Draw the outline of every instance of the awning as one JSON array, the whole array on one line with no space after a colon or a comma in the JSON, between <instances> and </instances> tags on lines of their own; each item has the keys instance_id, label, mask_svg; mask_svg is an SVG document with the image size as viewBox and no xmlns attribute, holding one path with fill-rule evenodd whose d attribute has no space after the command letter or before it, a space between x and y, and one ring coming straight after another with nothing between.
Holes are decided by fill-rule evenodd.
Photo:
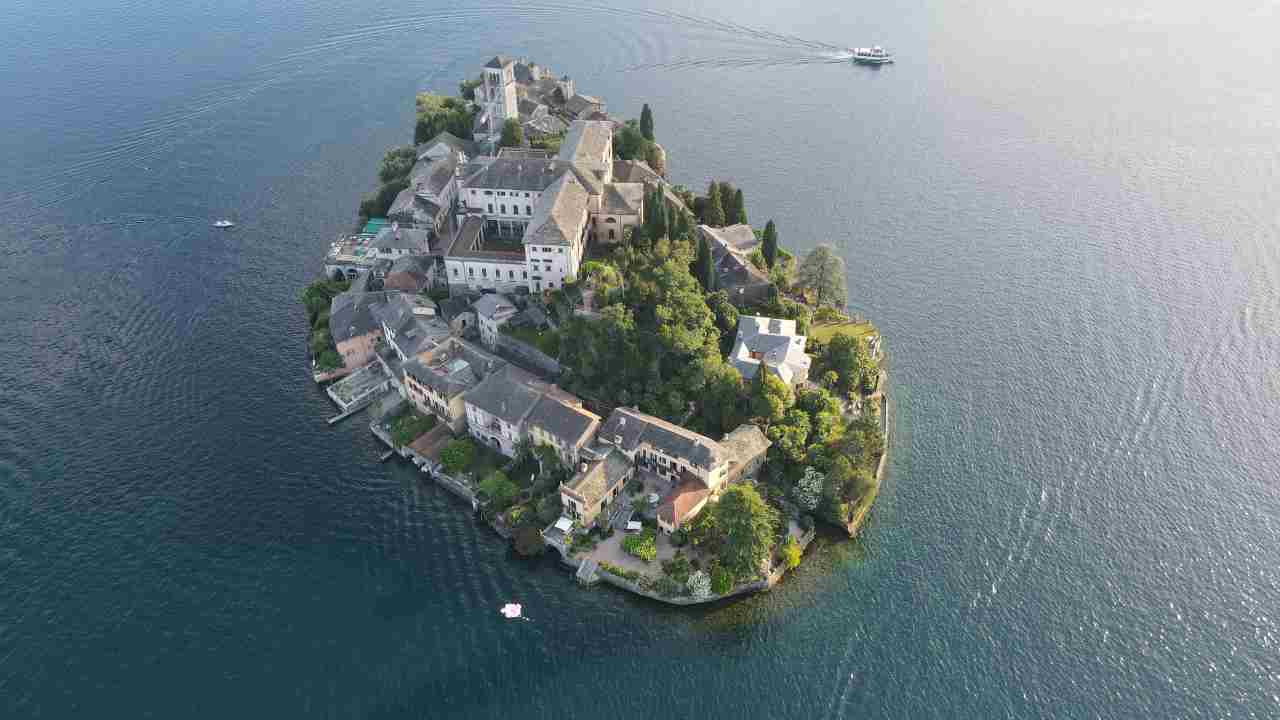
<instances>
[{"instance_id":1,"label":"awning","mask_svg":"<svg viewBox=\"0 0 1280 720\"><path fill-rule=\"evenodd\" d=\"M560 517L555 524L555 528L563 533L567 533L572 529L573 521L566 517Z\"/></svg>"},{"instance_id":2,"label":"awning","mask_svg":"<svg viewBox=\"0 0 1280 720\"><path fill-rule=\"evenodd\" d=\"M638 531L642 530L642 522L632 520L627 523L627 531L629 532Z\"/></svg>"}]
</instances>

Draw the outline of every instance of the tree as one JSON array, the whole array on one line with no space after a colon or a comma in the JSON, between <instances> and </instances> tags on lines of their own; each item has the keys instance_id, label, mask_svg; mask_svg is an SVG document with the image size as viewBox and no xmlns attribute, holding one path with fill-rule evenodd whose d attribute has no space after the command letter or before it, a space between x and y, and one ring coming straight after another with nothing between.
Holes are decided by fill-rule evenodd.
<instances>
[{"instance_id":1,"label":"tree","mask_svg":"<svg viewBox=\"0 0 1280 720\"><path fill-rule=\"evenodd\" d=\"M704 211L703 220L704 224L713 227L722 227L725 222L725 213L721 201L718 185L713 181L709 188L706 206Z\"/></svg>"},{"instance_id":2,"label":"tree","mask_svg":"<svg viewBox=\"0 0 1280 720\"><path fill-rule=\"evenodd\" d=\"M371 196L366 196L359 205L359 215L365 218L376 217L385 217L390 207L399 193L408 187L410 181L405 177L383 185Z\"/></svg>"},{"instance_id":3,"label":"tree","mask_svg":"<svg viewBox=\"0 0 1280 720\"><path fill-rule=\"evenodd\" d=\"M716 324L722 336L728 335L731 340L736 332L739 316L739 312L729 299L727 291L723 290L717 290L707 295L706 302L714 314Z\"/></svg>"},{"instance_id":4,"label":"tree","mask_svg":"<svg viewBox=\"0 0 1280 720\"><path fill-rule=\"evenodd\" d=\"M503 472L495 470L479 483L479 490L489 498L494 508L500 510L507 508L519 493L519 489Z\"/></svg>"},{"instance_id":5,"label":"tree","mask_svg":"<svg viewBox=\"0 0 1280 720\"><path fill-rule=\"evenodd\" d=\"M800 564L801 558L801 549L794 536L788 534L787 539L783 545L780 552L780 558L788 569L794 569Z\"/></svg>"},{"instance_id":6,"label":"tree","mask_svg":"<svg viewBox=\"0 0 1280 720\"><path fill-rule=\"evenodd\" d=\"M645 220L647 236L654 239L668 236L668 219L666 203L661 189L655 189L647 193L645 201Z\"/></svg>"},{"instance_id":7,"label":"tree","mask_svg":"<svg viewBox=\"0 0 1280 720\"><path fill-rule=\"evenodd\" d=\"M650 142L647 147L645 157L648 164L659 176L666 177L667 171L665 150L661 146L656 143Z\"/></svg>"},{"instance_id":8,"label":"tree","mask_svg":"<svg viewBox=\"0 0 1280 720\"><path fill-rule=\"evenodd\" d=\"M692 597L699 600L705 599L711 596L712 588L712 582L710 576L704 572L700 570L694 572L688 577L687 586Z\"/></svg>"},{"instance_id":9,"label":"tree","mask_svg":"<svg viewBox=\"0 0 1280 720\"><path fill-rule=\"evenodd\" d=\"M829 390L836 388L839 382L839 374L832 370L828 370L821 375L821 384Z\"/></svg>"},{"instance_id":10,"label":"tree","mask_svg":"<svg viewBox=\"0 0 1280 720\"><path fill-rule=\"evenodd\" d=\"M766 264L769 269L773 268L777 258L778 248L778 241L776 227L774 222L771 218L766 225L763 235L762 244L762 251Z\"/></svg>"},{"instance_id":11,"label":"tree","mask_svg":"<svg viewBox=\"0 0 1280 720\"><path fill-rule=\"evenodd\" d=\"M748 224L747 215L745 209L743 192L739 187L735 192L733 204L734 206L734 214L732 218L733 222L737 224Z\"/></svg>"},{"instance_id":12,"label":"tree","mask_svg":"<svg viewBox=\"0 0 1280 720\"><path fill-rule=\"evenodd\" d=\"M714 563L711 567L710 572L710 578L711 590L717 595L722 595L732 590L733 586L733 575L724 566L718 563Z\"/></svg>"},{"instance_id":13,"label":"tree","mask_svg":"<svg viewBox=\"0 0 1280 720\"><path fill-rule=\"evenodd\" d=\"M816 304L843 307L847 300L847 291L844 260L837 254L831 245L824 244L816 247L806 255L800 264L798 272L798 285L812 292Z\"/></svg>"},{"instance_id":14,"label":"tree","mask_svg":"<svg viewBox=\"0 0 1280 720\"><path fill-rule=\"evenodd\" d=\"M459 95L464 99L470 101L475 101L475 90L482 82L480 78L475 78L464 80L459 83Z\"/></svg>"},{"instance_id":15,"label":"tree","mask_svg":"<svg viewBox=\"0 0 1280 720\"><path fill-rule=\"evenodd\" d=\"M792 491L793 498L800 507L810 512L817 508L823 492L826 476L813 467L808 465L805 469L804 475L796 483Z\"/></svg>"},{"instance_id":16,"label":"tree","mask_svg":"<svg viewBox=\"0 0 1280 720\"><path fill-rule=\"evenodd\" d=\"M733 223L737 216L737 209L735 204L736 194L735 189L731 183L727 181L720 181L718 188L718 192L725 219L723 224L728 225Z\"/></svg>"},{"instance_id":17,"label":"tree","mask_svg":"<svg viewBox=\"0 0 1280 720\"><path fill-rule=\"evenodd\" d=\"M446 473L453 475L466 469L471 464L475 451L474 446L470 440L463 438L449 442L441 451L440 459Z\"/></svg>"},{"instance_id":18,"label":"tree","mask_svg":"<svg viewBox=\"0 0 1280 720\"><path fill-rule=\"evenodd\" d=\"M743 386L741 376L737 369L727 363L716 353L708 357L701 358L698 362L704 384L695 395L701 399L701 414L708 434L717 435L727 432L737 427L744 421L742 392Z\"/></svg>"},{"instance_id":19,"label":"tree","mask_svg":"<svg viewBox=\"0 0 1280 720\"><path fill-rule=\"evenodd\" d=\"M499 143L501 147L519 147L523 145L524 141L524 131L517 118L509 118L504 122Z\"/></svg>"},{"instance_id":20,"label":"tree","mask_svg":"<svg viewBox=\"0 0 1280 720\"><path fill-rule=\"evenodd\" d=\"M737 578L755 577L759 572L763 561L768 557L778 521L774 510L766 504L754 487L748 485L736 484L725 490L719 502L714 505L716 521L723 535L723 540L719 555L723 563Z\"/></svg>"},{"instance_id":21,"label":"tree","mask_svg":"<svg viewBox=\"0 0 1280 720\"><path fill-rule=\"evenodd\" d=\"M655 140L654 131L654 124L653 115L651 110L647 103L643 105L640 117L640 132L645 139L651 141Z\"/></svg>"},{"instance_id":22,"label":"tree","mask_svg":"<svg viewBox=\"0 0 1280 720\"><path fill-rule=\"evenodd\" d=\"M419 93L416 98L416 121L414 137L415 144L426 142L445 130L463 139L471 139L475 111L461 98L449 97L427 93Z\"/></svg>"},{"instance_id":23,"label":"tree","mask_svg":"<svg viewBox=\"0 0 1280 720\"><path fill-rule=\"evenodd\" d=\"M838 379L836 386L840 392L846 393L858 383L869 362L866 358L866 353L860 340L845 333L836 333L828 343L823 358L823 363L829 372L837 373Z\"/></svg>"},{"instance_id":24,"label":"tree","mask_svg":"<svg viewBox=\"0 0 1280 720\"><path fill-rule=\"evenodd\" d=\"M614 151L618 159L629 160L644 159L647 155L648 142L641 133L639 128L634 120L628 120L616 133L614 139Z\"/></svg>"},{"instance_id":25,"label":"tree","mask_svg":"<svg viewBox=\"0 0 1280 720\"><path fill-rule=\"evenodd\" d=\"M753 382L751 402L751 411L753 415L760 418L767 424L781 420L784 416L793 399L791 391L787 384L770 372L764 367L760 367L756 372Z\"/></svg>"},{"instance_id":26,"label":"tree","mask_svg":"<svg viewBox=\"0 0 1280 720\"><path fill-rule=\"evenodd\" d=\"M808 448L808 438L811 428L809 416L801 409L797 407L788 410L780 420L776 420L769 425L766 434L773 443L773 447L788 461L794 463L804 462Z\"/></svg>"},{"instance_id":27,"label":"tree","mask_svg":"<svg viewBox=\"0 0 1280 720\"><path fill-rule=\"evenodd\" d=\"M711 252L705 237L698 237L698 253L695 263L695 274L705 291L714 292L716 288L716 280Z\"/></svg>"},{"instance_id":28,"label":"tree","mask_svg":"<svg viewBox=\"0 0 1280 720\"><path fill-rule=\"evenodd\" d=\"M535 526L525 525L517 530L514 536L514 544L516 552L523 556L529 557L541 554L546 547L541 534Z\"/></svg>"},{"instance_id":29,"label":"tree","mask_svg":"<svg viewBox=\"0 0 1280 720\"><path fill-rule=\"evenodd\" d=\"M417 154L414 146L403 146L389 149L385 154L379 169L379 180L383 183L389 183L401 180L407 179L417 158Z\"/></svg>"}]
</instances>

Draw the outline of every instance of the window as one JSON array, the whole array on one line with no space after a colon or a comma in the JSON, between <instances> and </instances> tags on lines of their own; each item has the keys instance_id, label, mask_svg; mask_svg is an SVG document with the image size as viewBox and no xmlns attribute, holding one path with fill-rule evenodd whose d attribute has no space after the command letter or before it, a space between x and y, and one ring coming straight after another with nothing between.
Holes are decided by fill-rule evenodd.
<instances>
[{"instance_id":1,"label":"window","mask_svg":"<svg viewBox=\"0 0 1280 720\"><path fill-rule=\"evenodd\" d=\"M525 198L529 198L531 193L527 192L523 194Z\"/></svg>"},{"instance_id":2,"label":"window","mask_svg":"<svg viewBox=\"0 0 1280 720\"><path fill-rule=\"evenodd\" d=\"M493 212L493 205L494 204L490 203L487 206L489 214Z\"/></svg>"},{"instance_id":3,"label":"window","mask_svg":"<svg viewBox=\"0 0 1280 720\"><path fill-rule=\"evenodd\" d=\"M455 268L453 268L453 276L456 277L458 276L458 270L455 266Z\"/></svg>"},{"instance_id":4,"label":"window","mask_svg":"<svg viewBox=\"0 0 1280 720\"><path fill-rule=\"evenodd\" d=\"M615 230L611 229L608 232L608 236L610 240L614 240L616 235Z\"/></svg>"},{"instance_id":5,"label":"window","mask_svg":"<svg viewBox=\"0 0 1280 720\"><path fill-rule=\"evenodd\" d=\"M487 272L487 268L482 268L482 277L486 278L488 277Z\"/></svg>"},{"instance_id":6,"label":"window","mask_svg":"<svg viewBox=\"0 0 1280 720\"><path fill-rule=\"evenodd\" d=\"M612 224L617 223L616 222L615 218L611 217L607 217L609 218L606 218L605 222L609 224Z\"/></svg>"},{"instance_id":7,"label":"window","mask_svg":"<svg viewBox=\"0 0 1280 720\"><path fill-rule=\"evenodd\" d=\"M506 208L505 204L501 204L503 205L500 205L500 211L502 214L506 214Z\"/></svg>"},{"instance_id":8,"label":"window","mask_svg":"<svg viewBox=\"0 0 1280 720\"><path fill-rule=\"evenodd\" d=\"M473 266L468 268L468 273L469 277L474 277L474 270Z\"/></svg>"},{"instance_id":9,"label":"window","mask_svg":"<svg viewBox=\"0 0 1280 720\"><path fill-rule=\"evenodd\" d=\"M505 197L507 193L504 191L500 191L496 194L498 194L498 196Z\"/></svg>"},{"instance_id":10,"label":"window","mask_svg":"<svg viewBox=\"0 0 1280 720\"><path fill-rule=\"evenodd\" d=\"M484 195L488 196L492 196L493 194L493 192L488 190L484 190Z\"/></svg>"},{"instance_id":11,"label":"window","mask_svg":"<svg viewBox=\"0 0 1280 720\"><path fill-rule=\"evenodd\" d=\"M509 279L514 279L514 272L513 270L509 270Z\"/></svg>"},{"instance_id":12,"label":"window","mask_svg":"<svg viewBox=\"0 0 1280 720\"><path fill-rule=\"evenodd\" d=\"M531 205L526 205L526 215L531 217L532 211Z\"/></svg>"},{"instance_id":13,"label":"window","mask_svg":"<svg viewBox=\"0 0 1280 720\"><path fill-rule=\"evenodd\" d=\"M522 271L522 279L527 279L528 278L527 271Z\"/></svg>"},{"instance_id":14,"label":"window","mask_svg":"<svg viewBox=\"0 0 1280 720\"><path fill-rule=\"evenodd\" d=\"M559 254L563 254L563 248L558 248L557 251Z\"/></svg>"}]
</instances>

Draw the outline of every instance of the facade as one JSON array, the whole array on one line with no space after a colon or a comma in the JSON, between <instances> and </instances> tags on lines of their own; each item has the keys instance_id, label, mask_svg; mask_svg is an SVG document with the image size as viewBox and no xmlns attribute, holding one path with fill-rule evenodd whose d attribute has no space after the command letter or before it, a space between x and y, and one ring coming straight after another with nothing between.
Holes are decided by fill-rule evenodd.
<instances>
[{"instance_id":1,"label":"facade","mask_svg":"<svg viewBox=\"0 0 1280 720\"><path fill-rule=\"evenodd\" d=\"M385 292L356 292L348 291L333 297L330 307L330 333L334 340L337 351L343 359L344 366L350 371L370 362L374 358L375 346L384 333L374 310L385 302Z\"/></svg>"},{"instance_id":2,"label":"facade","mask_svg":"<svg viewBox=\"0 0 1280 720\"><path fill-rule=\"evenodd\" d=\"M477 138L489 143L496 143L500 137L503 125L507 119L518 119L517 91L515 79L515 64L513 60L499 54L485 64L481 77L481 84L475 89L475 97L480 109L476 121Z\"/></svg>"},{"instance_id":3,"label":"facade","mask_svg":"<svg viewBox=\"0 0 1280 720\"><path fill-rule=\"evenodd\" d=\"M615 499L622 491L634 471L630 462L618 449L604 448L599 451L587 450L570 480L560 485L561 502L564 516L574 519L584 528L596 523L601 510Z\"/></svg>"},{"instance_id":4,"label":"facade","mask_svg":"<svg viewBox=\"0 0 1280 720\"><path fill-rule=\"evenodd\" d=\"M524 423L525 437L535 445L542 445L554 448L563 464L571 468L580 461L583 450L595 435L601 423L601 417L584 409L576 398L569 399L562 393L556 395L548 394L543 396L529 414Z\"/></svg>"},{"instance_id":5,"label":"facade","mask_svg":"<svg viewBox=\"0 0 1280 720\"><path fill-rule=\"evenodd\" d=\"M796 333L796 320L744 315L739 318L737 337L729 358L730 363L739 370L744 379L752 379L761 366L766 368L790 386L799 386L808 380L811 358L805 353L806 337Z\"/></svg>"},{"instance_id":6,"label":"facade","mask_svg":"<svg viewBox=\"0 0 1280 720\"><path fill-rule=\"evenodd\" d=\"M482 379L504 367L505 361L488 354L458 338L452 337L403 365L406 397L418 411L434 415L456 432L462 432L468 423L464 398L466 392L478 385Z\"/></svg>"},{"instance_id":7,"label":"facade","mask_svg":"<svg viewBox=\"0 0 1280 720\"><path fill-rule=\"evenodd\" d=\"M491 349L496 347L498 340L499 328L513 317L517 312L515 305L506 297L500 294L489 293L483 295L471 304L476 316L482 342L487 347Z\"/></svg>"},{"instance_id":8,"label":"facade","mask_svg":"<svg viewBox=\"0 0 1280 720\"><path fill-rule=\"evenodd\" d=\"M713 493L718 493L728 479L729 455L723 446L707 437L659 418L642 413L635 409L622 407L614 410L599 431L598 442L616 447L637 465L665 480L673 487L684 477L692 477L700 482Z\"/></svg>"},{"instance_id":9,"label":"facade","mask_svg":"<svg viewBox=\"0 0 1280 720\"><path fill-rule=\"evenodd\" d=\"M772 444L758 426L748 423L740 426L724 436L719 443L726 448L730 458L730 465L727 479L727 483L755 481L765 461L767 450Z\"/></svg>"},{"instance_id":10,"label":"facade","mask_svg":"<svg viewBox=\"0 0 1280 720\"><path fill-rule=\"evenodd\" d=\"M514 367L506 366L486 377L464 397L469 432L472 436L508 457L514 457L517 444L522 441L553 446L564 462L571 467L576 462L580 451L590 440L600 422L600 418L582 408L577 398Z\"/></svg>"}]
</instances>

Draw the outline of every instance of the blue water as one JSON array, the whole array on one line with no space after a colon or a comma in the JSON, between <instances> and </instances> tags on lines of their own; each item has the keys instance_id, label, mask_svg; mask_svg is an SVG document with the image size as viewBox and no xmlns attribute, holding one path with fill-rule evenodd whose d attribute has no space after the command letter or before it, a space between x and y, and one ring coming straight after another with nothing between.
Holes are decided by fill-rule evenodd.
<instances>
[{"instance_id":1,"label":"blue water","mask_svg":"<svg viewBox=\"0 0 1280 720\"><path fill-rule=\"evenodd\" d=\"M298 1L291 3L10 0L0 8L0 563L0 717L738 718L749 717L1277 717L1280 709L1280 127L1276 7L1263 3L947 3L925 0L754 6L721 1L678 6ZM894 432L888 478L870 524L857 542L823 542L776 591L712 610L673 611L609 590L581 590L554 563L526 564L407 466L376 463L378 447L360 421L327 427L333 408L309 380L299 289L318 273L321 250L350 221L384 148L410 137L415 89L449 90L496 51L529 56L565 72L623 116L653 105L674 181L701 187L714 175L743 187L753 223L776 218L784 242L800 250L830 240L849 258L851 304L881 325L893 354ZM901 62L879 70L847 66L827 46L874 44L897 50ZM520 600L533 622L500 623L497 606ZM208 227L224 215L240 223L231 233Z\"/></svg>"}]
</instances>

